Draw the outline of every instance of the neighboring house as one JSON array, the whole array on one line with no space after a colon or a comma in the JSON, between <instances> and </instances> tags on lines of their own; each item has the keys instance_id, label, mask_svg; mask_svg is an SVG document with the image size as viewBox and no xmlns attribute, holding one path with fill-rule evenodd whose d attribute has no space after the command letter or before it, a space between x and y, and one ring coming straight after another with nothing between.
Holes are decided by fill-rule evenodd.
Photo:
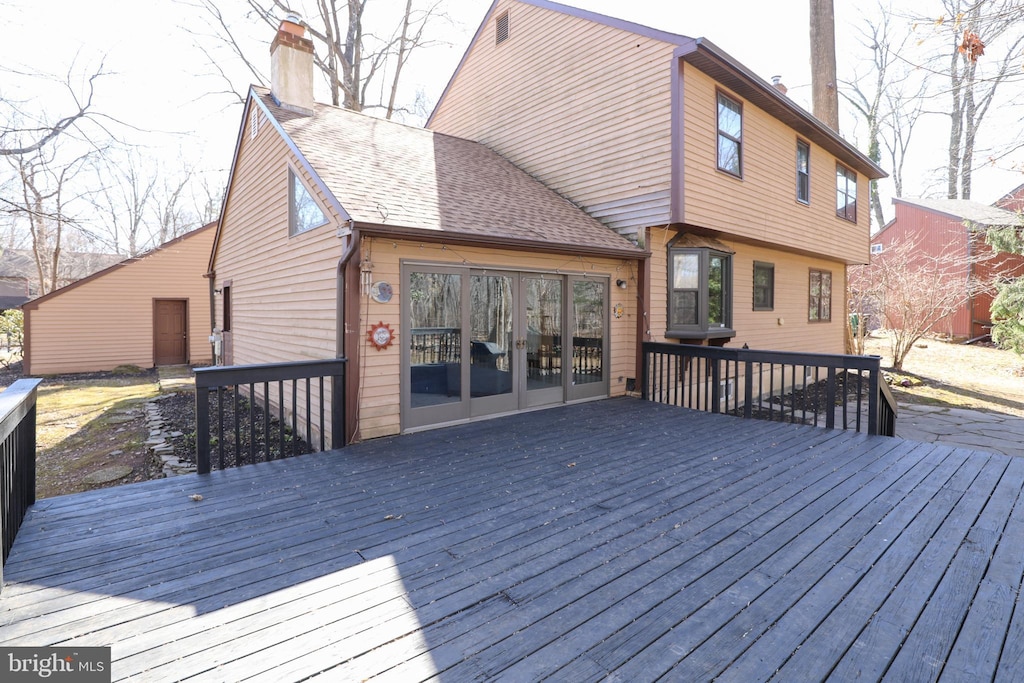
<instances>
[{"instance_id":1,"label":"neighboring house","mask_svg":"<svg viewBox=\"0 0 1024 683\"><path fill-rule=\"evenodd\" d=\"M32 251L21 249L5 249L0 254L0 309L16 307L40 294L39 273ZM58 287L62 287L88 276L123 259L116 254L71 251L62 253L57 280Z\"/></svg>"},{"instance_id":2,"label":"neighboring house","mask_svg":"<svg viewBox=\"0 0 1024 683\"><path fill-rule=\"evenodd\" d=\"M214 224L210 223L137 257L125 260L25 304L24 374L31 375L110 370L120 365L134 365L145 368L161 365L209 362L212 356L209 339L211 294L209 283L203 278L214 236Z\"/></svg>"},{"instance_id":3,"label":"neighboring house","mask_svg":"<svg viewBox=\"0 0 1024 683\"><path fill-rule=\"evenodd\" d=\"M1022 184L996 201L993 206L1017 213L1024 212L1024 184Z\"/></svg>"},{"instance_id":4,"label":"neighboring house","mask_svg":"<svg viewBox=\"0 0 1024 683\"><path fill-rule=\"evenodd\" d=\"M969 200L953 199L893 199L896 217L871 238L872 253L882 254L899 244L910 242L922 256L942 259L960 274L954 277L963 284L963 305L935 327L936 331L953 337L971 339L989 334L991 329L990 309L994 294L993 288L984 286L1000 278L1014 278L1024 276L1024 257L1004 254L993 254L985 239L986 229L1021 225L1020 214L999 206L1013 206L1024 197L1021 187L991 206Z\"/></svg>"},{"instance_id":5,"label":"neighboring house","mask_svg":"<svg viewBox=\"0 0 1024 683\"><path fill-rule=\"evenodd\" d=\"M868 261L868 181L884 175L878 167L781 93L708 43L545 2L498 0L490 10L424 131L312 102L312 47L300 26L285 19L272 45L272 89L252 88L246 106L209 271L221 295L215 309L227 363L240 364L347 356L349 437L366 438L496 414L624 393L638 378L641 341L670 340L842 353L845 323L845 267Z\"/></svg>"}]
</instances>

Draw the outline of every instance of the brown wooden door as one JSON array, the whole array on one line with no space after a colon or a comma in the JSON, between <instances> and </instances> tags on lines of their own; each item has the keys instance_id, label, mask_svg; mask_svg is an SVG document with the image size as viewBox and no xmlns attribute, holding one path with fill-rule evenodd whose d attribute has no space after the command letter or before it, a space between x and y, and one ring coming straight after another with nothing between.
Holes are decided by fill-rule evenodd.
<instances>
[{"instance_id":1,"label":"brown wooden door","mask_svg":"<svg viewBox=\"0 0 1024 683\"><path fill-rule=\"evenodd\" d=\"M187 334L187 300L154 300L154 365L169 365L186 363L188 343Z\"/></svg>"}]
</instances>

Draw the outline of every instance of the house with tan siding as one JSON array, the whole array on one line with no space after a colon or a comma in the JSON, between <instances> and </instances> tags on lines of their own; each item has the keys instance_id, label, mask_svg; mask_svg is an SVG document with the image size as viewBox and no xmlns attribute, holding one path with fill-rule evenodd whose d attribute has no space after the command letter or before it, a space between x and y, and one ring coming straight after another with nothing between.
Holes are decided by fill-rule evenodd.
<instances>
[{"instance_id":1,"label":"house with tan siding","mask_svg":"<svg viewBox=\"0 0 1024 683\"><path fill-rule=\"evenodd\" d=\"M23 305L25 326L24 375L34 375L111 370L120 365L134 365L145 368L163 365L210 362L213 358L209 338L210 323L210 287L204 278L215 231L211 223L139 256L122 261Z\"/></svg>"},{"instance_id":2,"label":"house with tan siding","mask_svg":"<svg viewBox=\"0 0 1024 683\"><path fill-rule=\"evenodd\" d=\"M545 0L495 0L426 126L433 130L482 142L652 254L637 280L639 340L744 346L765 349L843 353L846 323L845 276L847 265L866 263L869 256L868 182L886 174L828 127L787 98L782 89L762 80L707 39L676 35Z\"/></svg>"},{"instance_id":3,"label":"house with tan siding","mask_svg":"<svg viewBox=\"0 0 1024 683\"><path fill-rule=\"evenodd\" d=\"M712 44L538 0L497 0L492 6L424 130L313 102L311 44L298 20L284 20L271 48L272 87L251 89L244 112L226 196L209 266L224 364L243 364L346 357L347 438L366 438L624 393L637 383L642 341L663 340L842 353L845 324L845 267L868 261L868 181L884 173L848 143Z\"/></svg>"}]
</instances>

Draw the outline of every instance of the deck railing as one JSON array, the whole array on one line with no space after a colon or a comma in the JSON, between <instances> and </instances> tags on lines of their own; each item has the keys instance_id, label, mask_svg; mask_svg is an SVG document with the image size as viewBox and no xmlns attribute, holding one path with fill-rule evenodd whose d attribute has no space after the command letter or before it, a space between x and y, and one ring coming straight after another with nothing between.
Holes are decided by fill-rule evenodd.
<instances>
[{"instance_id":1,"label":"deck railing","mask_svg":"<svg viewBox=\"0 0 1024 683\"><path fill-rule=\"evenodd\" d=\"M646 399L713 413L723 413L748 418L800 423L891 436L895 434L896 402L880 373L880 357L754 350L646 342L643 346L642 396Z\"/></svg>"},{"instance_id":2,"label":"deck railing","mask_svg":"<svg viewBox=\"0 0 1024 683\"><path fill-rule=\"evenodd\" d=\"M39 379L23 379L15 382L0 394L0 489L0 533L2 537L2 563L0 567L0 586L2 586L2 567L6 561L28 507L34 504L36 492L36 402Z\"/></svg>"},{"instance_id":3,"label":"deck railing","mask_svg":"<svg viewBox=\"0 0 1024 683\"><path fill-rule=\"evenodd\" d=\"M345 418L344 385L345 358L269 364L199 368L195 369L197 471L201 474L210 472L214 464L211 449L216 448L217 469L296 455L314 450L326 450L329 431L331 449L343 447Z\"/></svg>"}]
</instances>

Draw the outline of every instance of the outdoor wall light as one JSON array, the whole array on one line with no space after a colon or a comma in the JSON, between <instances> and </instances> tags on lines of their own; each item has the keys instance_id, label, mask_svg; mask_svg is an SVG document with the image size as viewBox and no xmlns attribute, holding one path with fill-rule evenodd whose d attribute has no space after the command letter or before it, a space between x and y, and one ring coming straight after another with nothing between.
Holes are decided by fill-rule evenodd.
<instances>
[{"instance_id":1,"label":"outdoor wall light","mask_svg":"<svg viewBox=\"0 0 1024 683\"><path fill-rule=\"evenodd\" d=\"M617 287L624 290L627 288L627 281L623 279L617 279L616 282Z\"/></svg>"}]
</instances>

